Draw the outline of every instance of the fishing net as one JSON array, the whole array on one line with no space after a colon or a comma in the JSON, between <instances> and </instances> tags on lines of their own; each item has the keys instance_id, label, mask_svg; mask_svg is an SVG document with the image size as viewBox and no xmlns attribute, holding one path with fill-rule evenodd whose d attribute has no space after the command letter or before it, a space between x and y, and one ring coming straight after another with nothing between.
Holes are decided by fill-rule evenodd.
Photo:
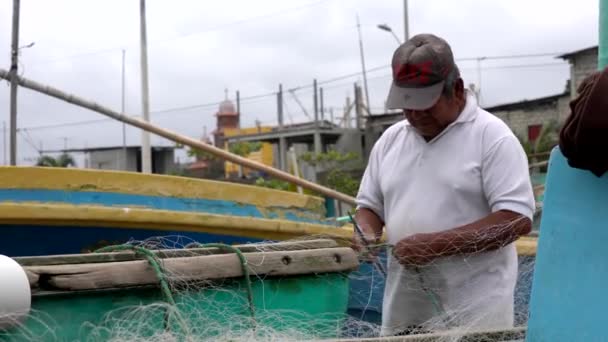
<instances>
[{"instance_id":1,"label":"fishing net","mask_svg":"<svg viewBox=\"0 0 608 342\"><path fill-rule=\"evenodd\" d=\"M74 296L66 295L61 308L51 305L55 297L34 298L34 308L25 324L0 333L0 341L290 341L362 339L381 336L381 322L382 302L385 278L371 263L363 262L355 272L336 274L313 274L304 276L280 278L252 273L247 277L201 281L193 281L186 276L172 273L163 267L164 261L152 252L156 250L179 248L186 252L202 246L197 242L180 236L164 236L141 241L130 241L124 245L106 248L105 251L129 251L148 261L158 274L159 286ZM491 293L481 293L471 296L457 305L447 305L441 302L441 288L434 288L433 268L440 267L432 262L422 267L424 290L436 309L435 314L408 332L414 339L417 334L432 333L433 338L422 341L516 341L522 336L499 333L490 339L488 334L475 335L479 321L485 320L493 308L483 307ZM528 305L534 266L534 254L519 256L518 281L514 291L514 327L525 327L528 316ZM385 266L393 246L381 245L379 259ZM268 241L250 244L259 252L268 252L274 249ZM297 244L325 237L315 236L291 241ZM224 253L238 253L229 246L212 245L207 247L222 247ZM420 278L413 278L411 288L421 288ZM340 299L337 294L348 291L348 297ZM497 227L496 234L502 233L507 227ZM247 269L251 266L245 261L242 266ZM414 307L403 310L418 310Z\"/></svg>"}]
</instances>

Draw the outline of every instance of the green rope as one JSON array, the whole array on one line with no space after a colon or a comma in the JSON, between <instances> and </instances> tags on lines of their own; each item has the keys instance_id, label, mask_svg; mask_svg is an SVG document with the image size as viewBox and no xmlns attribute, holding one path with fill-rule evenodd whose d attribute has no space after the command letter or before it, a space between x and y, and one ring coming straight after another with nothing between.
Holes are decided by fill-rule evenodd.
<instances>
[{"instance_id":1,"label":"green rope","mask_svg":"<svg viewBox=\"0 0 608 342\"><path fill-rule=\"evenodd\" d=\"M175 307L176 303L169 287L166 275L161 265L160 259L152 252L145 248L126 244L118 245L104 247L95 251L95 253L99 253L125 251L132 251L141 256L145 257L149 263L153 268L158 279L166 302ZM202 248L217 248L235 253L238 257L240 261L243 274L244 274L247 288L247 295L250 313L253 321L255 324L255 315L252 284L246 258L240 250L232 246L219 243L212 243L204 244L196 243L194 246ZM181 320L178 313L178 317L177 318Z\"/></svg>"},{"instance_id":2,"label":"green rope","mask_svg":"<svg viewBox=\"0 0 608 342\"><path fill-rule=\"evenodd\" d=\"M165 299L171 306L176 304L168 284L165 273L161 266L159 258L149 250L145 248L126 244L122 245L108 246L95 251L95 253L114 252L127 250L132 251L141 256L145 257L153 268L158 279ZM249 308L252 319L255 319L255 312L253 298L253 292L249 269L247 266L247 261L241 250L232 246L219 243L211 243L205 244L195 243L194 246L201 248L217 248L235 253L238 257L240 261L243 274L245 278Z\"/></svg>"},{"instance_id":3,"label":"green rope","mask_svg":"<svg viewBox=\"0 0 608 342\"><path fill-rule=\"evenodd\" d=\"M124 251L132 251L141 256L145 257L154 270L157 277L158 278L165 301L174 306L176 304L170 289L163 269L162 268L159 258L153 253L149 250L145 248L126 244L122 244L124 245L107 246L99 249L94 252L97 253L113 252Z\"/></svg>"},{"instance_id":4,"label":"green rope","mask_svg":"<svg viewBox=\"0 0 608 342\"><path fill-rule=\"evenodd\" d=\"M141 256L147 259L147 260L154 270L156 276L159 281L165 301L170 304L173 309L176 309L176 303L173 297L173 295L169 287L166 275L161 265L159 258L151 251L145 248L126 244L121 245L107 246L94 251L96 253L116 252L123 251L132 251ZM165 317L164 321L166 330L170 329L170 322L173 317L178 325L187 332L187 327L184 327L182 323L184 321L179 312L175 310L168 310L165 313Z\"/></svg>"},{"instance_id":5,"label":"green rope","mask_svg":"<svg viewBox=\"0 0 608 342\"><path fill-rule=\"evenodd\" d=\"M241 250L232 246L226 244L216 243L210 243L204 244L196 243L195 246L202 248L217 248L228 251L233 252L237 255L240 261L242 270L246 283L247 295L250 313L253 320L255 321L255 314L253 298L253 292L249 269L247 265L247 261Z\"/></svg>"}]
</instances>

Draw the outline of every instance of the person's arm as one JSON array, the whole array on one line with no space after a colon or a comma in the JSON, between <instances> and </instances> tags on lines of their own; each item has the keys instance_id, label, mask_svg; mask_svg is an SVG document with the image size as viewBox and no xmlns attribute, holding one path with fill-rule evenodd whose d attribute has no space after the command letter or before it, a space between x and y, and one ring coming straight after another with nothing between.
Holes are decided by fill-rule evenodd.
<instances>
[{"instance_id":1,"label":"person's arm","mask_svg":"<svg viewBox=\"0 0 608 342\"><path fill-rule=\"evenodd\" d=\"M520 236L528 234L531 230L533 224L529 218L518 213L505 210L500 210L472 223L442 232L425 234L417 234L402 240L395 247L394 254L403 264L418 265L424 265L437 258L461 254L472 254L499 249L517 240Z\"/></svg>"},{"instance_id":2,"label":"person's arm","mask_svg":"<svg viewBox=\"0 0 608 342\"><path fill-rule=\"evenodd\" d=\"M376 244L379 242L382 235L384 224L380 217L371 210L367 208L359 208L356 213L354 218L362 232L367 242L372 244ZM361 238L355 233L356 248L362 245L362 241L356 241Z\"/></svg>"},{"instance_id":3,"label":"person's arm","mask_svg":"<svg viewBox=\"0 0 608 342\"><path fill-rule=\"evenodd\" d=\"M364 173L361 182L356 199L357 209L354 218L368 243L375 244L379 242L384 225L384 200L379 179L379 172L381 159L379 152L382 148L382 137L373 147ZM365 245L357 232L353 230L353 243L352 247L356 250L360 250Z\"/></svg>"},{"instance_id":4,"label":"person's arm","mask_svg":"<svg viewBox=\"0 0 608 342\"><path fill-rule=\"evenodd\" d=\"M478 253L498 249L511 243L531 231L533 214L535 205L532 188L529 177L527 159L520 144L516 139L509 136L500 140L486 152L481 170L484 192L492 213L472 223L435 233L413 235L402 240L395 246L394 254L403 264L425 264L436 258L452 255Z\"/></svg>"}]
</instances>

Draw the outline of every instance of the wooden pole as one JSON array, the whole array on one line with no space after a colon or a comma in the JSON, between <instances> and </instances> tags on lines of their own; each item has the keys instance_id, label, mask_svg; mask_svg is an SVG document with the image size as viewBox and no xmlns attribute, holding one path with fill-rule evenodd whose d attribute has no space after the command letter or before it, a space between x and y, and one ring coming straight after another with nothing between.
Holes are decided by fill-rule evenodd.
<instances>
[{"instance_id":1,"label":"wooden pole","mask_svg":"<svg viewBox=\"0 0 608 342\"><path fill-rule=\"evenodd\" d=\"M356 204L355 198L320 185L294 176L288 173L239 156L211 145L162 128L145 121L124 115L91 101L86 100L59 90L22 77L17 76L18 84L24 87L44 94L91 110L138 128L156 134L169 140L207 152L226 160L252 169L265 172L269 175L335 199L354 205ZM7 80L10 78L10 73L4 69L0 69L0 78Z\"/></svg>"},{"instance_id":2,"label":"wooden pole","mask_svg":"<svg viewBox=\"0 0 608 342\"><path fill-rule=\"evenodd\" d=\"M20 0L13 0L12 36L11 51L10 86L10 165L16 166L17 144L17 100L18 80L17 82L18 74L18 64L19 46L18 48L19 36Z\"/></svg>"}]
</instances>

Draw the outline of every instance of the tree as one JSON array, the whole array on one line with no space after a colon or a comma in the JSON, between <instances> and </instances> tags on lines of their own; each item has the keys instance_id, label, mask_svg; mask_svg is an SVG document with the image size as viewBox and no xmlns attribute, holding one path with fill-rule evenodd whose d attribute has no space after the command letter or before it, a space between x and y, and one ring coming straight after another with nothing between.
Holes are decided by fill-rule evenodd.
<instances>
[{"instance_id":1,"label":"tree","mask_svg":"<svg viewBox=\"0 0 608 342\"><path fill-rule=\"evenodd\" d=\"M71 166L76 167L76 163L72 156L66 153L64 153L56 158L51 156L45 155L40 156L37 161L36 166L51 167L67 167Z\"/></svg>"},{"instance_id":2,"label":"tree","mask_svg":"<svg viewBox=\"0 0 608 342\"><path fill-rule=\"evenodd\" d=\"M262 147L262 143L260 142L236 142L229 145L229 151L234 154L245 157L254 152L255 152L259 151Z\"/></svg>"},{"instance_id":3,"label":"tree","mask_svg":"<svg viewBox=\"0 0 608 342\"><path fill-rule=\"evenodd\" d=\"M534 141L530 141L526 138L520 135L516 135L528 157L529 162L532 163L548 159L548 154L555 146L559 144L559 136L560 126L555 119L543 124L538 136ZM540 168L540 172L545 173L548 167L545 166ZM535 157L533 156L540 154L547 154L547 156Z\"/></svg>"},{"instance_id":4,"label":"tree","mask_svg":"<svg viewBox=\"0 0 608 342\"><path fill-rule=\"evenodd\" d=\"M534 141L530 141L526 138L520 135L517 136L525 151L527 155L543 153L550 152L559 142L559 134L560 126L556 120L552 120L543 125L540 132L538 136Z\"/></svg>"},{"instance_id":5,"label":"tree","mask_svg":"<svg viewBox=\"0 0 608 342\"><path fill-rule=\"evenodd\" d=\"M358 154L353 152L341 153L335 150L329 150L328 152L316 154L311 152L308 152L300 156L300 160L312 166L325 169L327 172L320 183L325 186L345 194L352 196L356 196L360 183L360 179L353 176L349 170L358 169L363 167L361 158Z\"/></svg>"}]
</instances>

